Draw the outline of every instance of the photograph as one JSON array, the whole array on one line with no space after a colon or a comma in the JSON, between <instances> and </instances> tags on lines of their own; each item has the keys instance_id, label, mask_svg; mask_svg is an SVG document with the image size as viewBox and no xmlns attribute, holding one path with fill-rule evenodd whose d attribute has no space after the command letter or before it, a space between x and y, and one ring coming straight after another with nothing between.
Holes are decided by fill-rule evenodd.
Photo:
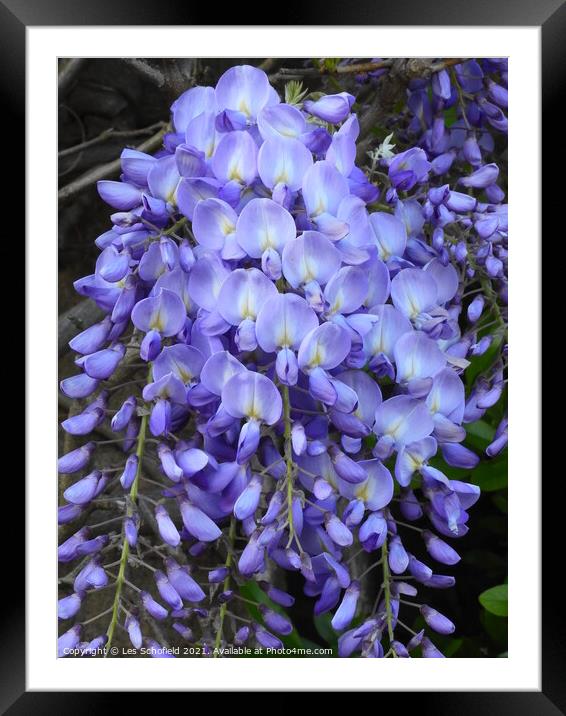
<instances>
[{"instance_id":1,"label":"photograph","mask_svg":"<svg viewBox=\"0 0 566 716\"><path fill-rule=\"evenodd\" d=\"M58 501L43 508L58 514L58 572L46 589L57 589L58 642L43 645L60 659L192 658L211 659L508 658L508 201L508 115L519 121L507 91L513 60L502 56L269 57L58 57L57 107L58 169L58 475L45 472Z\"/></svg>"},{"instance_id":2,"label":"photograph","mask_svg":"<svg viewBox=\"0 0 566 716\"><path fill-rule=\"evenodd\" d=\"M280 24L247 23L241 8L223 8L219 25L201 8L172 0L0 1L0 102L6 149L20 157L7 160L6 274L25 273L24 299L7 290L8 384L25 370L25 475L6 473L5 513L10 525L3 564L8 607L0 613L0 716L100 714L134 706L171 708L169 697L190 699L192 693L369 693L380 710L413 710L424 716L566 716L565 614L560 583L563 507L561 479L541 464L561 443L542 429L542 250L551 217L560 216L562 182L543 170L560 166L565 66L566 0L542 0L536 5L496 0L477 6L463 0L287 7ZM12 320L12 304L25 307L25 324ZM560 271L560 234L554 228L555 267ZM556 403L559 399L560 353L554 365ZM15 328L24 326L25 349L20 351ZM18 434L13 420L5 446Z\"/></svg>"}]
</instances>

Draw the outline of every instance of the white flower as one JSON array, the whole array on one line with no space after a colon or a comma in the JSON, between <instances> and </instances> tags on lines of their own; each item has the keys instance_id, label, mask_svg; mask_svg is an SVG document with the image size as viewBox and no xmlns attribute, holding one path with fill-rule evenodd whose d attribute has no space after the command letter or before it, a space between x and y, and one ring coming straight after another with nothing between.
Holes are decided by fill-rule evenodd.
<instances>
[{"instance_id":1,"label":"white flower","mask_svg":"<svg viewBox=\"0 0 566 716\"><path fill-rule=\"evenodd\" d=\"M397 145L389 143L393 136L393 133L390 133L375 151L376 159L389 159L394 156L394 152L391 150Z\"/></svg>"}]
</instances>

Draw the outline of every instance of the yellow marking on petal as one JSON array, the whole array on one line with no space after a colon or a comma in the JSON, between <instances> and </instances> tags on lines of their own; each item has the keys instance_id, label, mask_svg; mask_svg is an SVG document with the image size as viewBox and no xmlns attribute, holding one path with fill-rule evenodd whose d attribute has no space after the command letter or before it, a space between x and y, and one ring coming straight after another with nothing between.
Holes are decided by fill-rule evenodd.
<instances>
[{"instance_id":1,"label":"yellow marking on petal","mask_svg":"<svg viewBox=\"0 0 566 716\"><path fill-rule=\"evenodd\" d=\"M317 344L316 350L310 362L309 361L309 366L312 368L319 366L325 359L325 351L323 347Z\"/></svg>"},{"instance_id":2,"label":"yellow marking on petal","mask_svg":"<svg viewBox=\"0 0 566 716\"><path fill-rule=\"evenodd\" d=\"M166 198L167 202L175 206L176 206L176 200L177 190L180 183L180 178Z\"/></svg>"},{"instance_id":3,"label":"yellow marking on petal","mask_svg":"<svg viewBox=\"0 0 566 716\"><path fill-rule=\"evenodd\" d=\"M260 248L264 251L269 248L274 248L274 244L268 227L263 234L260 244Z\"/></svg>"},{"instance_id":4,"label":"yellow marking on petal","mask_svg":"<svg viewBox=\"0 0 566 716\"><path fill-rule=\"evenodd\" d=\"M249 288L244 294L240 308L240 314L243 319L250 319L255 320L256 316L255 308L251 299Z\"/></svg>"},{"instance_id":5,"label":"yellow marking on petal","mask_svg":"<svg viewBox=\"0 0 566 716\"><path fill-rule=\"evenodd\" d=\"M187 384L193 380L193 376L188 370L181 366L177 363L175 363L175 366L183 383Z\"/></svg>"},{"instance_id":6,"label":"yellow marking on petal","mask_svg":"<svg viewBox=\"0 0 566 716\"><path fill-rule=\"evenodd\" d=\"M225 235L227 235L234 232L235 230L235 225L225 218L222 218L220 228L222 232Z\"/></svg>"},{"instance_id":7,"label":"yellow marking on petal","mask_svg":"<svg viewBox=\"0 0 566 716\"><path fill-rule=\"evenodd\" d=\"M251 111L248 106L245 99L242 99L237 109L248 117L251 115Z\"/></svg>"},{"instance_id":8,"label":"yellow marking on petal","mask_svg":"<svg viewBox=\"0 0 566 716\"><path fill-rule=\"evenodd\" d=\"M429 410L433 413L437 413L439 411L439 407L438 396L436 393L433 399L432 402L433 403L429 406Z\"/></svg>"},{"instance_id":9,"label":"yellow marking on petal","mask_svg":"<svg viewBox=\"0 0 566 716\"><path fill-rule=\"evenodd\" d=\"M369 480L365 480L365 481L357 486L354 493L357 498L363 500L361 501L367 502L369 498Z\"/></svg>"},{"instance_id":10,"label":"yellow marking on petal","mask_svg":"<svg viewBox=\"0 0 566 716\"><path fill-rule=\"evenodd\" d=\"M161 332L164 327L164 322L159 310L152 318L149 327L154 330Z\"/></svg>"},{"instance_id":11,"label":"yellow marking on petal","mask_svg":"<svg viewBox=\"0 0 566 716\"><path fill-rule=\"evenodd\" d=\"M344 299L343 292L344 291L340 290L337 295L334 304L331 306L330 311L331 313L335 313L339 312L342 306L344 301L342 300Z\"/></svg>"},{"instance_id":12,"label":"yellow marking on petal","mask_svg":"<svg viewBox=\"0 0 566 716\"><path fill-rule=\"evenodd\" d=\"M287 348L291 346L293 342L292 338L288 335L286 326L279 335L277 339L277 345L282 348Z\"/></svg>"},{"instance_id":13,"label":"yellow marking on petal","mask_svg":"<svg viewBox=\"0 0 566 716\"><path fill-rule=\"evenodd\" d=\"M317 204L316 209L312 212L311 216L313 217L317 217L318 216L326 211L326 206L324 201L322 197L320 197Z\"/></svg>"},{"instance_id":14,"label":"yellow marking on petal","mask_svg":"<svg viewBox=\"0 0 566 716\"><path fill-rule=\"evenodd\" d=\"M257 419L258 417L256 409L254 404L254 400L252 399L247 405L245 409L244 413L247 417Z\"/></svg>"},{"instance_id":15,"label":"yellow marking on petal","mask_svg":"<svg viewBox=\"0 0 566 716\"><path fill-rule=\"evenodd\" d=\"M322 475L323 479L336 489L337 487L337 482L335 472L329 468L327 468L323 473Z\"/></svg>"},{"instance_id":16,"label":"yellow marking on petal","mask_svg":"<svg viewBox=\"0 0 566 716\"><path fill-rule=\"evenodd\" d=\"M423 466L424 462L425 461L419 458L410 453L406 453L410 461L410 465L413 471L415 471L419 469Z\"/></svg>"},{"instance_id":17,"label":"yellow marking on petal","mask_svg":"<svg viewBox=\"0 0 566 716\"><path fill-rule=\"evenodd\" d=\"M395 434L401 425L403 424L404 418L401 418L391 427L387 430L385 434L390 436L395 438Z\"/></svg>"},{"instance_id":18,"label":"yellow marking on petal","mask_svg":"<svg viewBox=\"0 0 566 716\"><path fill-rule=\"evenodd\" d=\"M304 283L307 283L315 279L316 275L316 265L314 261L309 261L306 257L304 260L304 267L303 271Z\"/></svg>"},{"instance_id":19,"label":"yellow marking on petal","mask_svg":"<svg viewBox=\"0 0 566 716\"><path fill-rule=\"evenodd\" d=\"M419 308L416 304L414 298L408 294L407 295L407 299L409 303L411 310L411 316L409 317L413 318L417 316L420 312Z\"/></svg>"}]
</instances>

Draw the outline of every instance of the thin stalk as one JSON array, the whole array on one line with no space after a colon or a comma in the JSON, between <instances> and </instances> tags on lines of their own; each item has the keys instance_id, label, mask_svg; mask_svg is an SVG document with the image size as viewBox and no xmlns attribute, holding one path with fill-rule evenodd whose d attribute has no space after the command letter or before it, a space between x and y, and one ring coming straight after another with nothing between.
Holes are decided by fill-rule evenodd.
<instances>
[{"instance_id":1,"label":"thin stalk","mask_svg":"<svg viewBox=\"0 0 566 716\"><path fill-rule=\"evenodd\" d=\"M89 619L82 622L82 626L84 626L88 624L93 622L109 613L112 609L112 607L111 607L93 617L89 618Z\"/></svg>"},{"instance_id":2,"label":"thin stalk","mask_svg":"<svg viewBox=\"0 0 566 716\"><path fill-rule=\"evenodd\" d=\"M213 654L213 658L217 658L218 656L222 638L223 627L228 605L228 603L226 602L221 605L219 615L219 623L215 639L215 644ZM233 554L233 547L236 534L236 521L234 517L232 517L230 523L228 538L229 546L225 562L225 567L229 570L232 564ZM230 586L230 572L228 572L223 584L223 591L227 591Z\"/></svg>"},{"instance_id":3,"label":"thin stalk","mask_svg":"<svg viewBox=\"0 0 566 716\"><path fill-rule=\"evenodd\" d=\"M129 551L129 546L128 542L124 537L122 548L119 571L116 580L116 589L112 609L112 616L107 631L107 638L105 657L109 652L113 639L118 618L120 601L123 586L126 580L125 575ZM138 460L138 465L135 477L130 490L130 498L127 508L126 516L132 516L135 503L137 499L139 482L141 474L146 439L146 435L148 423L148 415L143 415L141 421L140 430L137 439L137 444L136 453ZM151 367L150 365L148 379L151 379Z\"/></svg>"},{"instance_id":4,"label":"thin stalk","mask_svg":"<svg viewBox=\"0 0 566 716\"><path fill-rule=\"evenodd\" d=\"M286 467L287 499L287 504L289 531L289 541L287 546L289 546L295 536L294 524L293 523L292 505L294 486L294 467L292 455L291 422L291 409L289 393L289 389L286 385L282 387L284 427L284 452Z\"/></svg>"},{"instance_id":5,"label":"thin stalk","mask_svg":"<svg viewBox=\"0 0 566 716\"><path fill-rule=\"evenodd\" d=\"M362 579L371 571L376 567L381 564L382 564L382 559L380 559L369 567L358 576L357 579L359 581Z\"/></svg>"},{"instance_id":6,"label":"thin stalk","mask_svg":"<svg viewBox=\"0 0 566 716\"><path fill-rule=\"evenodd\" d=\"M391 578L388 561L388 554L387 539L383 542L382 550L383 578L383 587L385 600L386 618L388 634L390 642L392 641L394 636L393 632L391 602L391 583L390 585Z\"/></svg>"}]
</instances>

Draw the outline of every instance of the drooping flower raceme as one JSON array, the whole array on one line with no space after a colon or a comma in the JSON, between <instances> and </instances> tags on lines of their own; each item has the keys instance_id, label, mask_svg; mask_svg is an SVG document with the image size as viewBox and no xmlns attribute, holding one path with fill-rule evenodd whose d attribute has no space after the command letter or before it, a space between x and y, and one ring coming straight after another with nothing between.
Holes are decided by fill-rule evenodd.
<instances>
[{"instance_id":1,"label":"drooping flower raceme","mask_svg":"<svg viewBox=\"0 0 566 716\"><path fill-rule=\"evenodd\" d=\"M95 241L101 252L93 274L76 282L78 293L95 301L107 316L71 340L78 372L60 383L64 395L81 403L62 426L76 443L58 462L67 486L58 518L69 534L58 549L60 562L78 564L59 605L61 657L77 648L85 655L118 639L118 625L134 647L160 656L151 623L173 643L180 639L199 644L200 654L218 656L222 647L253 642L277 650L294 626L280 610L292 606L295 597L269 581L274 570L299 572L316 616L330 611L340 656L407 656L417 648L425 658L443 656L423 632L407 633L404 594L416 598L418 587L446 588L454 578L434 572L460 560L450 541L466 535L469 510L480 496L476 485L451 478L450 466L472 471L480 458L464 443L467 423L479 420L504 392L506 348L468 385L465 374L473 358L504 342L505 312L497 298L506 295L507 212L497 166L489 160L492 130L503 132L506 71L499 60L457 64L453 78L436 69L428 94L424 80L408 86L409 124L384 151L377 151L367 172L354 163L360 125L353 111L355 96L345 92L284 104L262 70L245 65L230 68L213 87L191 87L173 103L171 129L155 157L127 148L122 154L122 181L100 181L99 194L112 208L111 227ZM97 433L106 418L124 455L117 466L97 468ZM121 511L122 532L79 524L102 501ZM104 588L109 597L106 626L93 619L80 628L88 593ZM269 600L249 618L238 613L240 590L252 582ZM450 634L455 624L428 604L417 605L428 630ZM446 128L443 111L464 95L467 113ZM486 452L495 456L507 442L507 420L503 419ZM381 591L364 601L373 567L381 569ZM420 535L421 545L407 540L406 528ZM360 569L356 555L361 551L368 568Z\"/></svg>"}]
</instances>

